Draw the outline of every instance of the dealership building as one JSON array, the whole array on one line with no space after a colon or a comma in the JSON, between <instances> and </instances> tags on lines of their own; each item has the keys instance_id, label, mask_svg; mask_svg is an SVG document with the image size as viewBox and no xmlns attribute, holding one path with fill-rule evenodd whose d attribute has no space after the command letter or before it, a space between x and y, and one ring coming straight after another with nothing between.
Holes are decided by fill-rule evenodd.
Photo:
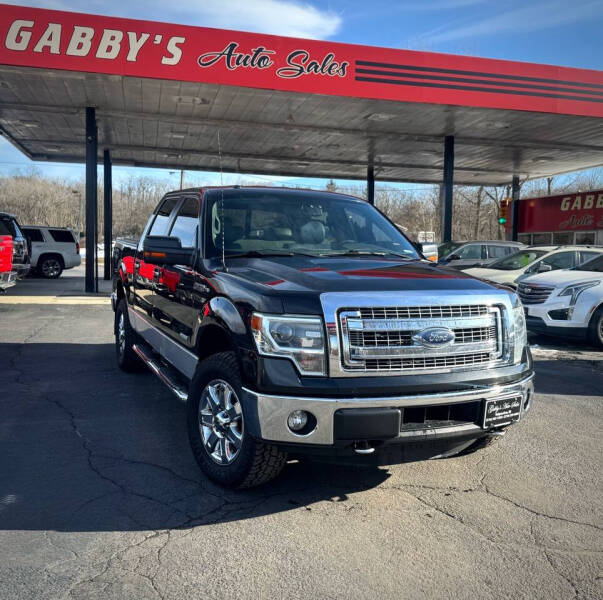
<instances>
[{"instance_id":1,"label":"dealership building","mask_svg":"<svg viewBox=\"0 0 603 600\"><path fill-rule=\"evenodd\" d=\"M519 225L518 240L528 244L546 245L551 244L596 244L603 245L603 189L578 193L565 194L546 197L522 199L519 204Z\"/></svg>"}]
</instances>

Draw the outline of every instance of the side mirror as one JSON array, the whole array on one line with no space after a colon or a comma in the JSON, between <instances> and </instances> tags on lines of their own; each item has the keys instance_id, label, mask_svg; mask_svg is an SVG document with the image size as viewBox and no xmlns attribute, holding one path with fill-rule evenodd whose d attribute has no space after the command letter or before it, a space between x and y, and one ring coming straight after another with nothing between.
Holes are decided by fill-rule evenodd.
<instances>
[{"instance_id":1,"label":"side mirror","mask_svg":"<svg viewBox=\"0 0 603 600\"><path fill-rule=\"evenodd\" d=\"M544 272L549 272L553 270L552 266L543 262L544 263L540 263L538 270L539 273Z\"/></svg>"},{"instance_id":2,"label":"side mirror","mask_svg":"<svg viewBox=\"0 0 603 600\"><path fill-rule=\"evenodd\" d=\"M148 236L144 239L143 246L143 255L145 262L148 262L161 265L173 265L177 264L190 265L195 252L195 248L182 248L181 242L178 237L164 236Z\"/></svg>"},{"instance_id":3,"label":"side mirror","mask_svg":"<svg viewBox=\"0 0 603 600\"><path fill-rule=\"evenodd\" d=\"M454 253L450 255L445 259L448 261L453 261L461 259L459 258L461 257L457 254L454 254Z\"/></svg>"}]
</instances>

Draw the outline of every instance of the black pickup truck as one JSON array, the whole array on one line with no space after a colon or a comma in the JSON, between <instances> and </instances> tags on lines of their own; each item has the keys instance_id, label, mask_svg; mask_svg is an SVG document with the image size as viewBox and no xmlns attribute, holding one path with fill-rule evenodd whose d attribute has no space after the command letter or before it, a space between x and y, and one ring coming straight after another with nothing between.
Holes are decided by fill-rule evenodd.
<instances>
[{"instance_id":1,"label":"black pickup truck","mask_svg":"<svg viewBox=\"0 0 603 600\"><path fill-rule=\"evenodd\" d=\"M520 420L530 408L533 393L531 356L527 345L523 308L514 292L430 263L394 225L370 204L354 197L326 192L235 186L184 190L166 194L150 218L140 240L117 240L112 260L117 362L125 372L147 365L187 406L188 432L194 457L207 476L223 485L239 488L262 484L277 475L289 457L310 454L344 461L386 464L452 455L472 450L503 434L506 427Z\"/></svg>"}]
</instances>

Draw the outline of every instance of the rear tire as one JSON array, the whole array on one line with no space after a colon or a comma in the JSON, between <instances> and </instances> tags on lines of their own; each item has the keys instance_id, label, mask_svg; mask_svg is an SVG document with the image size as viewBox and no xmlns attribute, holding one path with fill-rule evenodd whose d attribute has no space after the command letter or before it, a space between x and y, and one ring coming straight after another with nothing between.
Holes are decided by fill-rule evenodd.
<instances>
[{"instance_id":1,"label":"rear tire","mask_svg":"<svg viewBox=\"0 0 603 600\"><path fill-rule=\"evenodd\" d=\"M600 348L603 347L603 307L599 307L595 312L590 321L589 326L589 333L590 339L592 343Z\"/></svg>"},{"instance_id":2,"label":"rear tire","mask_svg":"<svg viewBox=\"0 0 603 600\"><path fill-rule=\"evenodd\" d=\"M126 300L122 298L118 303L115 314L115 345L117 362L120 369L126 372L132 372L139 371L143 368L143 363L133 349L133 345L137 342L137 337L129 321L127 304Z\"/></svg>"},{"instance_id":3,"label":"rear tire","mask_svg":"<svg viewBox=\"0 0 603 600\"><path fill-rule=\"evenodd\" d=\"M63 270L63 266L62 262L58 257L54 256L46 256L41 258L38 263L37 268L38 271L42 277L50 279L58 278L61 274Z\"/></svg>"},{"instance_id":4,"label":"rear tire","mask_svg":"<svg viewBox=\"0 0 603 600\"><path fill-rule=\"evenodd\" d=\"M200 468L209 479L225 487L239 489L249 488L261 485L276 477L285 465L287 455L276 446L256 441L245 431L245 416L242 403L242 388L237 360L233 352L222 352L209 357L200 363L191 383L187 405L187 420L189 440L193 454Z\"/></svg>"}]
</instances>

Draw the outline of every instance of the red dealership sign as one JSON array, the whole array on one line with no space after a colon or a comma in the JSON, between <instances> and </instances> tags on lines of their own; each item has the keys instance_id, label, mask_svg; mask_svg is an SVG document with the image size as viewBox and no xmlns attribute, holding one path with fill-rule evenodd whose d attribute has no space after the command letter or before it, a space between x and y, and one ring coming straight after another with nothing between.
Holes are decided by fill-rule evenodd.
<instances>
[{"instance_id":1,"label":"red dealership sign","mask_svg":"<svg viewBox=\"0 0 603 600\"><path fill-rule=\"evenodd\" d=\"M603 190L538 198L522 199L519 205L519 229L521 233L528 233L582 230L592 230L603 229Z\"/></svg>"},{"instance_id":2,"label":"red dealership sign","mask_svg":"<svg viewBox=\"0 0 603 600\"><path fill-rule=\"evenodd\" d=\"M0 64L120 75L354 97L594 116L603 116L603 73L597 71L336 43L100 16L0 4Z\"/></svg>"}]
</instances>

